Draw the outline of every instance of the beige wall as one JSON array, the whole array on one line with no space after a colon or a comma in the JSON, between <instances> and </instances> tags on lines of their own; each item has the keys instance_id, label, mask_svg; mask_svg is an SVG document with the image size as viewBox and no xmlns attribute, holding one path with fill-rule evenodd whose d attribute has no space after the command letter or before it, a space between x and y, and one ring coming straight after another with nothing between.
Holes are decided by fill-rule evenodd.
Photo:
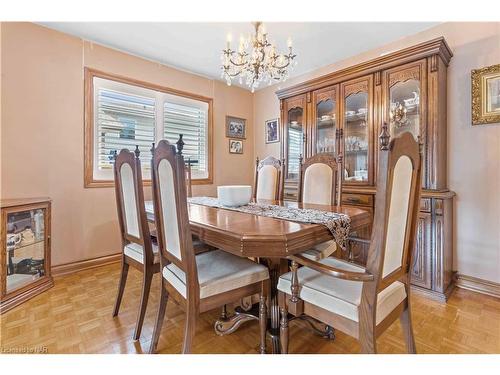
<instances>
[{"instance_id":1,"label":"beige wall","mask_svg":"<svg viewBox=\"0 0 500 375\"><path fill-rule=\"evenodd\" d=\"M279 115L279 103L275 94L276 90L367 60L380 56L381 53L396 50L443 35L449 44L454 54L448 70L448 174L449 188L457 193L455 208L455 253L454 266L459 273L500 283L500 124L477 126L471 126L470 99L470 70L500 63L500 23L446 23L423 32L300 76L280 85L275 85L254 93L255 147L255 154L261 157L271 154L278 157L280 150L277 144L265 145L264 140L264 121Z\"/></svg>"},{"instance_id":2,"label":"beige wall","mask_svg":"<svg viewBox=\"0 0 500 375\"><path fill-rule=\"evenodd\" d=\"M214 166L214 185L194 186L194 194L213 194L217 185L231 183L251 184L253 179L253 119L252 94L245 90L181 71L78 39L37 25L26 23L1 23L1 29L1 130L1 198L47 196L53 199L52 235L52 264L56 265L118 253L120 245L113 188L83 189L83 134L84 99L83 70L84 66L214 98ZM243 155L229 155L224 126L226 113L247 119L247 136Z\"/></svg>"},{"instance_id":3,"label":"beige wall","mask_svg":"<svg viewBox=\"0 0 500 375\"><path fill-rule=\"evenodd\" d=\"M247 91L125 54L32 24L22 23L2 23L0 28L1 68L1 131L0 154L1 162L0 185L2 198L48 195L53 199L53 264L61 264L116 253L119 249L119 239L113 190L109 188L83 189L83 65L207 96L214 98L214 146L214 185L194 187L194 194L214 194L217 184L252 182L254 156L279 155L280 143L266 145L264 141L264 121L279 116L279 103L275 95L277 89L334 71L378 56L382 53L402 48L443 35L455 53L449 68L448 93L448 113L449 133L448 152L449 188L457 192L455 227L455 269L462 274L500 282L500 147L500 124L472 127L470 120L470 69L500 63L500 23L454 23L443 24L429 30L308 73L278 86L271 86L252 95ZM224 132L224 118L228 114L248 119L248 132L244 155L230 155Z\"/></svg>"}]
</instances>

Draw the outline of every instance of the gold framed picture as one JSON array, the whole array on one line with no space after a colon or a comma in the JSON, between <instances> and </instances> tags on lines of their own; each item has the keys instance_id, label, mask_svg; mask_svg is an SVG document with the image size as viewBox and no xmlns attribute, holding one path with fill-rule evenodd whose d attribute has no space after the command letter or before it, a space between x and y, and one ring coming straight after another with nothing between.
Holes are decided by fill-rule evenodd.
<instances>
[{"instance_id":1,"label":"gold framed picture","mask_svg":"<svg viewBox=\"0 0 500 375\"><path fill-rule=\"evenodd\" d=\"M246 120L241 118L239 118L232 116L226 116L226 137L231 138L247 139L246 138Z\"/></svg>"},{"instance_id":2,"label":"gold framed picture","mask_svg":"<svg viewBox=\"0 0 500 375\"><path fill-rule=\"evenodd\" d=\"M229 152L232 154L243 154L243 141L236 139L230 139L229 142Z\"/></svg>"},{"instance_id":3,"label":"gold framed picture","mask_svg":"<svg viewBox=\"0 0 500 375\"><path fill-rule=\"evenodd\" d=\"M472 124L474 125L496 123L500 123L500 64L478 69L472 70L471 75L472 110Z\"/></svg>"}]
</instances>

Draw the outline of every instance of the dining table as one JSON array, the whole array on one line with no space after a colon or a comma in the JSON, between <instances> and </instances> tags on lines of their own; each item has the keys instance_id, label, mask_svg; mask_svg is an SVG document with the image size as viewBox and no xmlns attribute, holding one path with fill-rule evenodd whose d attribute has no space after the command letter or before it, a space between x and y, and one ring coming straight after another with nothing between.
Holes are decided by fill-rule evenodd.
<instances>
[{"instance_id":1,"label":"dining table","mask_svg":"<svg viewBox=\"0 0 500 375\"><path fill-rule=\"evenodd\" d=\"M279 353L279 315L277 283L280 276L289 270L287 257L305 251L316 245L333 239L332 233L325 225L314 223L300 222L242 212L229 208L212 206L188 201L188 209L190 228L193 235L203 242L214 247L238 256L255 259L269 268L270 278L270 285L268 334L271 338L273 353ZM353 206L342 205L336 206L298 203L293 201L281 201L259 200L254 204L273 205L288 208L310 209L347 215L350 219L350 230L354 231L365 228L371 224L371 215L369 211ZM235 313L229 317L224 313L215 324L215 330L217 334L224 335L232 333L244 322L252 320L258 320L258 306L248 303L235 309ZM325 337L334 338L333 328L320 323L309 318L303 317L315 332ZM145 205L148 222L155 223L153 201L146 201Z\"/></svg>"}]
</instances>

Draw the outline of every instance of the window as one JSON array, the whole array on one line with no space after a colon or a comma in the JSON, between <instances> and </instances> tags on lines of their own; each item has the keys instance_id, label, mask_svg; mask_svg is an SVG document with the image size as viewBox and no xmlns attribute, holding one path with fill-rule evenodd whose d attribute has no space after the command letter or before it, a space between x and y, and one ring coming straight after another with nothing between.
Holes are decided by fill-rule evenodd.
<instances>
[{"instance_id":1,"label":"window","mask_svg":"<svg viewBox=\"0 0 500 375\"><path fill-rule=\"evenodd\" d=\"M208 143L207 120L208 107L206 103L199 102L189 99L170 97L164 102L163 109L163 121L164 125L163 130L163 138L168 140L169 142L174 143L178 140L179 134L183 134L184 147L183 152L185 159L189 159L193 162L192 167L192 174L193 178L208 178Z\"/></svg>"},{"instance_id":2,"label":"window","mask_svg":"<svg viewBox=\"0 0 500 375\"><path fill-rule=\"evenodd\" d=\"M288 130L289 136L288 143L289 141L289 149L288 156L289 160L288 165L288 174L289 178L295 178L298 176L300 167L300 158L302 154L302 141L303 137L302 130L296 129L290 127Z\"/></svg>"},{"instance_id":3,"label":"window","mask_svg":"<svg viewBox=\"0 0 500 375\"><path fill-rule=\"evenodd\" d=\"M85 172L85 187L113 186L113 154L126 147L132 151L139 146L143 177L146 181L150 179L151 145L164 138L175 145L181 133L185 143L183 151L184 158L191 161L193 184L211 183L210 153L211 149L211 122L212 100L155 86L129 80L86 69L86 91Z\"/></svg>"}]
</instances>

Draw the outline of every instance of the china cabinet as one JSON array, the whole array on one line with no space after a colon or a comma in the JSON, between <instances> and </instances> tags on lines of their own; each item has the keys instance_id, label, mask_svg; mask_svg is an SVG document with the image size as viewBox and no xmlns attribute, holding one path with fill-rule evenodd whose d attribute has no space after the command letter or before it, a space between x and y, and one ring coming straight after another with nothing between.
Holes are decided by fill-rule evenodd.
<instances>
[{"instance_id":1,"label":"china cabinet","mask_svg":"<svg viewBox=\"0 0 500 375\"><path fill-rule=\"evenodd\" d=\"M5 312L34 296L50 288L53 284L50 268L50 225L51 203L49 198L36 198L32 199L17 199L1 200L1 208L0 259L1 263L0 272L0 313Z\"/></svg>"},{"instance_id":2,"label":"china cabinet","mask_svg":"<svg viewBox=\"0 0 500 375\"><path fill-rule=\"evenodd\" d=\"M418 236L413 259L412 274L412 283L415 288L433 297L445 300L453 288L452 259L453 198L455 194L447 188L446 156L447 152L446 91L447 68L452 54L444 38L439 38L387 54L366 62L277 91L283 122L281 157L285 159L288 167L295 171L299 154L306 158L320 152L342 153L344 162L343 204L362 207L372 212L374 208L380 127L384 121L388 124L391 137L397 136L404 132L409 132L423 144L422 195ZM358 263L366 263L367 245L357 245L341 255ZM296 199L296 175L288 173L285 177L284 188L284 199ZM355 234L364 238L370 238L371 227ZM291 130L299 124L293 113L300 110L300 131Z\"/></svg>"}]
</instances>

